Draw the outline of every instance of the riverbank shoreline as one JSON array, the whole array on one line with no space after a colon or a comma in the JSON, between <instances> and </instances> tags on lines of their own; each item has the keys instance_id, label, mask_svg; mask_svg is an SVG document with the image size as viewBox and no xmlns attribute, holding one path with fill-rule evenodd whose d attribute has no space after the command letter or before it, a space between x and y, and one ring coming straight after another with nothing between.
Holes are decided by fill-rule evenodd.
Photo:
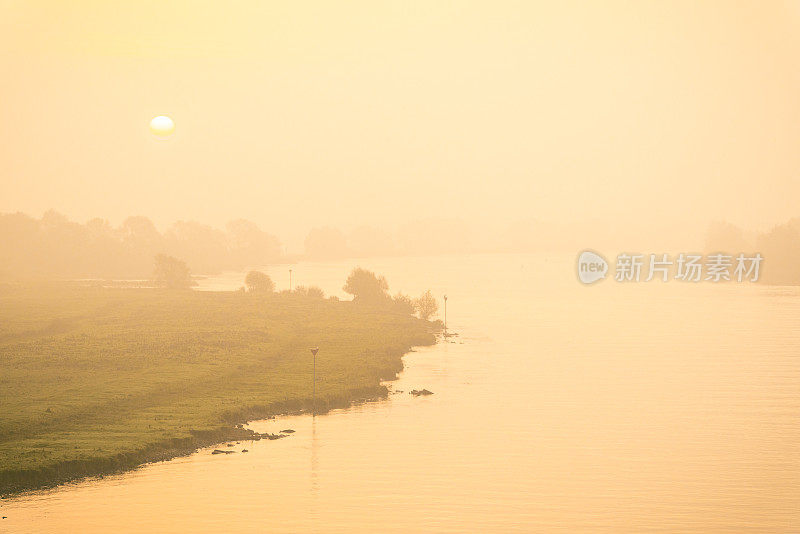
<instances>
[{"instance_id":1,"label":"riverbank shoreline","mask_svg":"<svg viewBox=\"0 0 800 534\"><path fill-rule=\"evenodd\" d=\"M294 401L285 401L265 410L259 407L251 408L241 411L251 417L213 431L195 431L191 438L176 438L153 444L148 447L112 458L102 458L94 460L65 462L37 472L26 471L1 473L3 490L0 499L11 499L42 491L52 490L65 485L127 473L156 463L169 461L176 458L190 456L205 448L210 448L232 441L259 441L263 439L287 438L291 436L260 433L244 427L252 422L290 416L309 414L314 406L316 415L324 415L332 410L349 408L361 403L388 399L389 389L381 384L374 389L362 388L348 392L337 398L316 399L312 404L312 399L305 398ZM384 380L394 380L396 377Z\"/></svg>"},{"instance_id":2,"label":"riverbank shoreline","mask_svg":"<svg viewBox=\"0 0 800 534\"><path fill-rule=\"evenodd\" d=\"M0 291L0 353L7 364L5 376L0 378L0 402L7 408L0 416L0 495L10 497L87 478L117 474L149 464L191 454L223 442L262 439L268 437L243 427L247 422L311 410L312 366L308 346L322 346L316 362L316 414L389 395L383 381L396 379L403 366L403 356L417 346L434 345L440 325L389 310L370 308L349 302L289 294L254 295L237 292L182 292L62 287L55 291L51 286L41 293L29 289Z\"/></svg>"}]
</instances>

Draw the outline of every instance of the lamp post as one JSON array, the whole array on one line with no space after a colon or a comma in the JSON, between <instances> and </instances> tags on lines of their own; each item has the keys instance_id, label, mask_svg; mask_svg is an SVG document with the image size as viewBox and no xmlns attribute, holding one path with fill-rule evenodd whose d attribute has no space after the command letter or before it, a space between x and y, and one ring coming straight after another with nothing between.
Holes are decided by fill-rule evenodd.
<instances>
[{"instance_id":1,"label":"lamp post","mask_svg":"<svg viewBox=\"0 0 800 534\"><path fill-rule=\"evenodd\" d=\"M312 418L315 417L315 368L316 356L319 350L318 346L310 349L311 354L312 352L313 360L313 364L312 385Z\"/></svg>"},{"instance_id":2,"label":"lamp post","mask_svg":"<svg viewBox=\"0 0 800 534\"><path fill-rule=\"evenodd\" d=\"M447 335L447 296L446 293L443 297L444 303L444 330L445 338Z\"/></svg>"},{"instance_id":3,"label":"lamp post","mask_svg":"<svg viewBox=\"0 0 800 534\"><path fill-rule=\"evenodd\" d=\"M290 267L289 272L289 286L290 293L292 290L292 270Z\"/></svg>"}]
</instances>

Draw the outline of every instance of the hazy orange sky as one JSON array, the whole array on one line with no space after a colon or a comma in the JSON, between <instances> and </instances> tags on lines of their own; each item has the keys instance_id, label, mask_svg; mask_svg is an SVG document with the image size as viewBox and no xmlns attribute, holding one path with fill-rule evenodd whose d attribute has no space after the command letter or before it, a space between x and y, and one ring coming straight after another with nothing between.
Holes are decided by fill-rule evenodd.
<instances>
[{"instance_id":1,"label":"hazy orange sky","mask_svg":"<svg viewBox=\"0 0 800 534\"><path fill-rule=\"evenodd\" d=\"M750 228L763 228L800 214L800 2L455 2L326 2L0 1L0 212L23 211L38 216L51 207L81 222L98 215L117 223L130 214L148 215L160 226L182 218L218 225L237 217L249 218L282 238L302 236L313 226L391 225L435 215L497 224L527 218L564 222L594 219L675 221L684 226L723 218ZM158 139L148 131L148 120L163 113L176 120L175 135Z\"/></svg>"}]
</instances>

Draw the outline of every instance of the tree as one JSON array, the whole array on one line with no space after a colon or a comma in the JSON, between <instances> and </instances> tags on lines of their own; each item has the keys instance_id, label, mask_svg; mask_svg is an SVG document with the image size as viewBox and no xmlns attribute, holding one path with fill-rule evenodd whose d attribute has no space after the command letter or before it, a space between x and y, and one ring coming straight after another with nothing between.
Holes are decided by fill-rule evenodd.
<instances>
[{"instance_id":1,"label":"tree","mask_svg":"<svg viewBox=\"0 0 800 534\"><path fill-rule=\"evenodd\" d=\"M388 283L383 276L378 277L373 272L360 268L355 268L349 276L343 289L347 293L352 294L354 302L373 304L383 304L390 300L388 293Z\"/></svg>"},{"instance_id":2,"label":"tree","mask_svg":"<svg viewBox=\"0 0 800 534\"><path fill-rule=\"evenodd\" d=\"M275 287L274 283L269 276L262 272L253 270L247 273L245 280L245 284L249 292L272 293Z\"/></svg>"},{"instance_id":3,"label":"tree","mask_svg":"<svg viewBox=\"0 0 800 534\"><path fill-rule=\"evenodd\" d=\"M419 298L415 300L415 307L421 319L428 320L438 311L438 303L429 290L425 291Z\"/></svg>"},{"instance_id":4,"label":"tree","mask_svg":"<svg viewBox=\"0 0 800 534\"><path fill-rule=\"evenodd\" d=\"M151 220L143 216L131 216L123 221L120 230L123 240L131 246L137 248L144 250L151 250L162 245L162 237Z\"/></svg>"},{"instance_id":5,"label":"tree","mask_svg":"<svg viewBox=\"0 0 800 534\"><path fill-rule=\"evenodd\" d=\"M281 253L280 241L274 236L260 230L255 223L242 219L229 222L226 226L229 251L229 255L238 265L263 265L274 261L280 257Z\"/></svg>"},{"instance_id":6,"label":"tree","mask_svg":"<svg viewBox=\"0 0 800 534\"><path fill-rule=\"evenodd\" d=\"M192 221L178 221L173 224L164 235L164 239L166 250L186 260L196 270L203 273L209 273L218 272L225 268L226 264L230 264L229 249L226 232Z\"/></svg>"},{"instance_id":7,"label":"tree","mask_svg":"<svg viewBox=\"0 0 800 534\"><path fill-rule=\"evenodd\" d=\"M186 263L173 257L162 254L158 254L155 258L155 269L153 277L157 285L170 288L188 288L193 284L190 275L190 271Z\"/></svg>"}]
</instances>

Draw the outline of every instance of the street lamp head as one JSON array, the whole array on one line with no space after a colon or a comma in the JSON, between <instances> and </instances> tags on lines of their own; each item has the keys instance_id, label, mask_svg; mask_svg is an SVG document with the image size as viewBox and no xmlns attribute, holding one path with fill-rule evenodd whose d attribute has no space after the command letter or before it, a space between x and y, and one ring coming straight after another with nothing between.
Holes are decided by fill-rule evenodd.
<instances>
[{"instance_id":1,"label":"street lamp head","mask_svg":"<svg viewBox=\"0 0 800 534\"><path fill-rule=\"evenodd\" d=\"M318 347L314 347L309 349L312 354L312 355L316 356L317 352L318 354L319 349Z\"/></svg>"}]
</instances>

